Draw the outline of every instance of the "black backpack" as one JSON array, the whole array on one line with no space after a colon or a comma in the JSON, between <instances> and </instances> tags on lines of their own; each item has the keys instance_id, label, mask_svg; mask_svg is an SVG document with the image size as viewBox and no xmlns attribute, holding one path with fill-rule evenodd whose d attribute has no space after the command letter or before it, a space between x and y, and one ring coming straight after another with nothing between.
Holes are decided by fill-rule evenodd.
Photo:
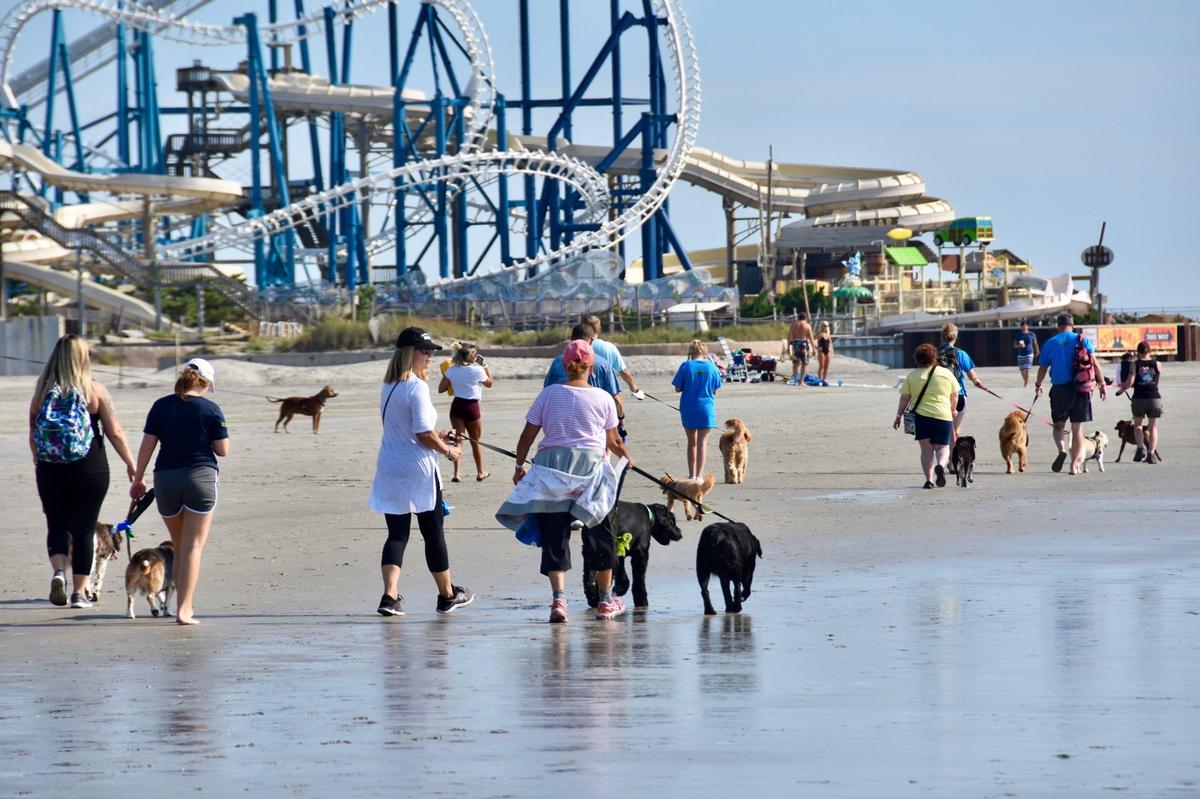
<instances>
[{"instance_id":1,"label":"black backpack","mask_svg":"<svg viewBox=\"0 0 1200 799\"><path fill-rule=\"evenodd\" d=\"M961 384L963 376L961 372L957 348L951 345L948 345L939 350L937 364L949 370L955 375L956 380Z\"/></svg>"}]
</instances>

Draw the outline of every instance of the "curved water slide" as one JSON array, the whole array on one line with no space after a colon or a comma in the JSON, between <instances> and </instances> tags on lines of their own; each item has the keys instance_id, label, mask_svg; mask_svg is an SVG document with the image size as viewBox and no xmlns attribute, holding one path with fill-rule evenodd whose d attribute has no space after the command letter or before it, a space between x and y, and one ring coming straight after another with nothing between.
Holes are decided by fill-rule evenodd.
<instances>
[{"instance_id":1,"label":"curved water slide","mask_svg":"<svg viewBox=\"0 0 1200 799\"><path fill-rule=\"evenodd\" d=\"M495 96L493 59L485 31L473 9L463 0L428 0L449 12L462 32L464 47L473 69L467 108L467 143L458 154L437 160L439 173L410 167L360 179L307 198L266 217L217 231L194 244L173 245L172 253L195 253L235 242L242 243L301 224L305 218L360 200L366 193L394 194L397 183L420 173L426 182L449 173L456 178L494 175L498 168L518 172L527 164L549 177L570 178L587 205L587 217L598 221L598 229L579 236L562 247L501 268L506 271L558 265L589 250L609 247L634 232L659 209L684 169L698 134L700 99L699 65L691 32L678 0L648 0L655 15L666 22L661 29L673 74L676 133L647 192L618 216L607 218L608 190L604 178L581 162L556 154L479 152L488 139ZM159 37L196 44L233 45L246 42L244 28L212 25L177 19L130 0L117 7L104 0L31 0L15 8L0 24L0 83L7 89L14 45L21 30L35 15L62 7L90 11L133 28L148 30L153 27ZM274 41L291 41L324 33L323 14L261 27L264 37ZM334 16L343 20L358 18L387 6L390 0L338 0ZM487 278L486 274L443 282L437 285L459 285Z\"/></svg>"},{"instance_id":2,"label":"curved water slide","mask_svg":"<svg viewBox=\"0 0 1200 799\"><path fill-rule=\"evenodd\" d=\"M86 279L81 286L85 305L121 316L125 321L153 326L157 317L153 306L126 293ZM79 287L75 274L44 265L20 260L16 257L7 257L3 262L3 271L5 279L24 281L50 290L65 296L75 297ZM4 251L10 252L7 243Z\"/></svg>"}]
</instances>

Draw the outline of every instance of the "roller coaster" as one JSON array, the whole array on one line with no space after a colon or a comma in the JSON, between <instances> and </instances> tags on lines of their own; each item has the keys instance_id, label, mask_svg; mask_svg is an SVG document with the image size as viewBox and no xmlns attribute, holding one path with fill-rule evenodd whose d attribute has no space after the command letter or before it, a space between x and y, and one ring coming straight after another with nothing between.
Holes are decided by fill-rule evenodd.
<instances>
[{"instance_id":1,"label":"roller coaster","mask_svg":"<svg viewBox=\"0 0 1200 799\"><path fill-rule=\"evenodd\" d=\"M0 163L8 168L12 186L0 195L0 225L9 231L4 260L22 263L21 280L87 256L92 273L108 273L155 292L165 283L207 279L252 316L306 314L323 299L371 284L397 304L539 296L601 297L621 291L627 239L638 234L644 283L663 281L666 254L688 274L693 265L670 220L670 192L680 179L719 195L727 206L762 207L804 217L786 227L792 239L826 227L889 224L921 231L942 227L955 216L947 202L926 196L923 179L911 172L739 161L698 147L701 81L696 47L680 0L608 0L606 31L577 31L568 0L545 0L532 17L530 0L516 0L519 91L503 93L489 35L478 13L464 0L338 0L313 12L292 0L292 19L280 19L278 0L266 0L266 20L245 12L225 25L196 20L211 0L27 0L0 21ZM183 51L226 62L222 69L195 60L176 69L176 88L187 104L160 105L155 44L166 41L174 58ZM351 82L354 51L378 43L386 16L387 81L381 86ZM93 74L113 75L116 111L86 120L78 87ZM47 60L14 72L15 55L30 45L29 24L44 14L51 18ZM534 72L556 48L559 91L539 97ZM584 74L573 75L572 49L583 34L602 41ZM74 41L67 40L66 21L94 15L104 24ZM709 297L730 292L702 272L689 285ZM228 276L233 264L254 265L250 287ZM583 143L601 127L612 131L606 144ZM557 38L534 30L557 20Z\"/></svg>"}]
</instances>

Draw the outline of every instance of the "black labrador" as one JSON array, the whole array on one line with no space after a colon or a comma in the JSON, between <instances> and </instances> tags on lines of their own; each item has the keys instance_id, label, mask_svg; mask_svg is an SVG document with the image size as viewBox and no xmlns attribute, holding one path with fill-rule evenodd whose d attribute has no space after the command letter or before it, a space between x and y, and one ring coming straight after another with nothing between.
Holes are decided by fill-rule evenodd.
<instances>
[{"instance_id":1,"label":"black labrador","mask_svg":"<svg viewBox=\"0 0 1200 799\"><path fill-rule=\"evenodd\" d=\"M645 580L652 539L664 546L681 539L682 535L672 512L668 511L664 504L646 504L622 501L618 501L609 517L614 537L618 540L618 553L622 551L621 540L626 533L630 536L624 547L625 556L619 555L613 577L614 583L613 587L615 595L624 596L631 588L631 581L625 565L626 556L632 560L632 587L635 607L644 608L649 606ZM596 607L599 598L594 572L584 569L583 574L584 589L589 606Z\"/></svg>"},{"instance_id":2,"label":"black labrador","mask_svg":"<svg viewBox=\"0 0 1200 799\"><path fill-rule=\"evenodd\" d=\"M714 573L720 580L727 613L739 613L742 609L742 603L751 595L751 586L757 558L762 558L761 544L745 524L723 522L709 525L702 531L697 548L696 569L706 615L715 615L708 588L710 576Z\"/></svg>"},{"instance_id":3,"label":"black labrador","mask_svg":"<svg viewBox=\"0 0 1200 799\"><path fill-rule=\"evenodd\" d=\"M973 482L973 471L976 455L976 443L973 436L959 436L956 441L951 452L950 463L950 471L957 475L957 485L961 487L967 487L969 483Z\"/></svg>"}]
</instances>

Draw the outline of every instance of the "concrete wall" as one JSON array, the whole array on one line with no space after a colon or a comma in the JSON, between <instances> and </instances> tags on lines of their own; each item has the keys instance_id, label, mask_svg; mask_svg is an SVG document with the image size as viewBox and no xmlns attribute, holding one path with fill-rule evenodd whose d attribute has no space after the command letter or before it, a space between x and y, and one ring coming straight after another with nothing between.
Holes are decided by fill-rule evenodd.
<instances>
[{"instance_id":1,"label":"concrete wall","mask_svg":"<svg viewBox=\"0 0 1200 799\"><path fill-rule=\"evenodd\" d=\"M65 328L64 318L58 316L20 317L0 323L0 375L39 375L57 340L64 334Z\"/></svg>"}]
</instances>

